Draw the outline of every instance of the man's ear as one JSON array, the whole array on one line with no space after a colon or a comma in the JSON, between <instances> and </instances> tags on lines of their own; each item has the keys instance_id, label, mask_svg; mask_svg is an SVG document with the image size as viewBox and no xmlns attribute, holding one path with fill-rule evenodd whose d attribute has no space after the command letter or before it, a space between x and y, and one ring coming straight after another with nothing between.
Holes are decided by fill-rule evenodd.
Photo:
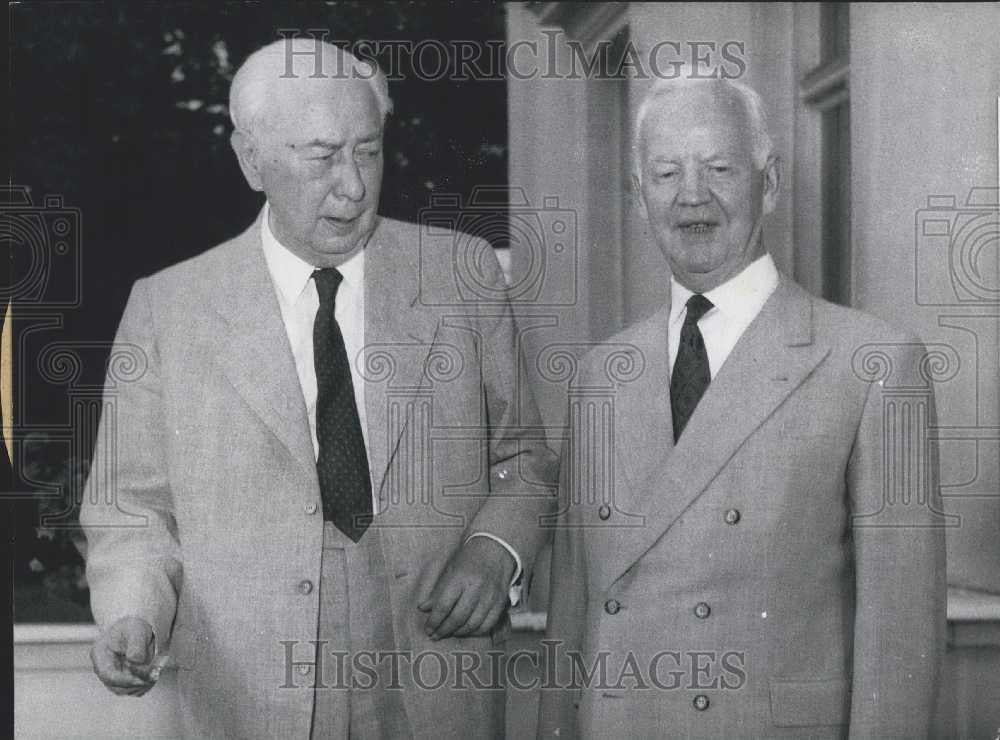
<instances>
[{"instance_id":1,"label":"man's ear","mask_svg":"<svg viewBox=\"0 0 1000 740\"><path fill-rule=\"evenodd\" d=\"M779 155L771 155L768 159L762 174L764 179L763 184L762 206L764 215L771 214L776 206L782 179L782 168L783 164Z\"/></svg>"},{"instance_id":2,"label":"man's ear","mask_svg":"<svg viewBox=\"0 0 1000 740\"><path fill-rule=\"evenodd\" d=\"M633 193L640 211L645 219L649 220L645 202L642 196L641 183L637 173L633 170L631 177Z\"/></svg>"},{"instance_id":3,"label":"man's ear","mask_svg":"<svg viewBox=\"0 0 1000 740\"><path fill-rule=\"evenodd\" d=\"M263 182L260 170L260 150L255 138L239 130L234 130L231 136L231 145L237 157L241 169L250 187L254 190L259 192L263 191Z\"/></svg>"}]
</instances>

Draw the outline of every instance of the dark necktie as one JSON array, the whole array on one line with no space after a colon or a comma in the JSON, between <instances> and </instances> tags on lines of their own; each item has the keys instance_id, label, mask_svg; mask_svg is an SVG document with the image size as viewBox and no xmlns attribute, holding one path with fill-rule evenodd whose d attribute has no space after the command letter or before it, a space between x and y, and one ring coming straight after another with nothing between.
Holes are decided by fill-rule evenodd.
<instances>
[{"instance_id":1,"label":"dark necktie","mask_svg":"<svg viewBox=\"0 0 1000 740\"><path fill-rule=\"evenodd\" d=\"M703 339L697 323L714 305L701 294L694 294L688 299L686 316L681 331L678 352L671 376L670 391L674 438L677 442L711 379L708 358Z\"/></svg>"},{"instance_id":2,"label":"dark necktie","mask_svg":"<svg viewBox=\"0 0 1000 740\"><path fill-rule=\"evenodd\" d=\"M371 484L366 451L354 393L349 361L342 334L335 318L335 297L343 276L336 268L314 270L313 275L319 296L319 305L313 329L314 361L317 381L316 426L319 448L317 467L325 520L332 521L341 531L355 542L359 541L372 519Z\"/></svg>"}]
</instances>

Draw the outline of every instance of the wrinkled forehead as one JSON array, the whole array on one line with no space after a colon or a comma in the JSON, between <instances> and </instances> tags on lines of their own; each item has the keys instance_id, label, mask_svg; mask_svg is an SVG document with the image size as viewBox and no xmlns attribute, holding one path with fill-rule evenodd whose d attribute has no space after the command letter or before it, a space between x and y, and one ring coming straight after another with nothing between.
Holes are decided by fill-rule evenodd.
<instances>
[{"instance_id":1,"label":"wrinkled forehead","mask_svg":"<svg viewBox=\"0 0 1000 740\"><path fill-rule=\"evenodd\" d=\"M724 83L712 81L682 85L659 94L650 101L639 135L641 151L646 154L656 151L669 152L675 149L689 150L693 148L708 153L715 148L749 155L751 151L751 125L745 105L737 92Z\"/></svg>"}]
</instances>

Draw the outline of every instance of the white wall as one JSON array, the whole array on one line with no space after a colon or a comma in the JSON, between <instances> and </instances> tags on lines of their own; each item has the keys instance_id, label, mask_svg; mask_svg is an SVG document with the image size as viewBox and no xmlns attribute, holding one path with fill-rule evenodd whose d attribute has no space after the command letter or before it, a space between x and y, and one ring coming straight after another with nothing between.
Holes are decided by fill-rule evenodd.
<instances>
[{"instance_id":1,"label":"white wall","mask_svg":"<svg viewBox=\"0 0 1000 740\"><path fill-rule=\"evenodd\" d=\"M97 630L94 626L71 625L17 625L14 632L15 704L15 735L19 740L89 738L108 740L143 738L179 738L175 669L164 670L157 686L141 699L115 696L104 688L91 669L89 651Z\"/></svg>"},{"instance_id":2,"label":"white wall","mask_svg":"<svg viewBox=\"0 0 1000 740\"><path fill-rule=\"evenodd\" d=\"M928 238L922 233L929 196L953 196L960 207L973 186L998 186L997 105L1000 83L1000 4L955 4L911 5L887 3L851 5L852 226L854 247L853 293L857 306L913 331L953 361L953 377L936 385L939 422L946 436L964 438L941 441L943 495L948 512L960 515L961 525L948 531L949 583L1000 592L1000 417L998 338L1000 334L1000 231L997 205L967 209L965 216L945 207L932 218L957 223L978 220L980 283L995 290L992 301L957 301L953 277L970 278L949 255L950 238ZM964 244L976 244L975 235Z\"/></svg>"}]
</instances>

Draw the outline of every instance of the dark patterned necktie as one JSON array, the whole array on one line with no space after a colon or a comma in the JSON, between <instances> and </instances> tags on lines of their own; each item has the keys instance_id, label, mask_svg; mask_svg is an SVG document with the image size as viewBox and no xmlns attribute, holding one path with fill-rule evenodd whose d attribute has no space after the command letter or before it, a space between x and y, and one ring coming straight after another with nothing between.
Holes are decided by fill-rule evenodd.
<instances>
[{"instance_id":1,"label":"dark patterned necktie","mask_svg":"<svg viewBox=\"0 0 1000 740\"><path fill-rule=\"evenodd\" d=\"M694 294L688 299L686 316L681 330L678 351L671 376L670 391L674 438L677 442L711 380L708 358L703 339L697 323L714 305L701 294Z\"/></svg>"},{"instance_id":2,"label":"dark patterned necktie","mask_svg":"<svg viewBox=\"0 0 1000 740\"><path fill-rule=\"evenodd\" d=\"M317 467L325 520L331 521L346 535L355 542L359 541L372 520L371 483L367 457L344 340L335 318L335 297L343 276L336 268L314 270L313 275L319 296L319 305L313 329L314 361L317 381L316 426L319 448Z\"/></svg>"}]
</instances>

